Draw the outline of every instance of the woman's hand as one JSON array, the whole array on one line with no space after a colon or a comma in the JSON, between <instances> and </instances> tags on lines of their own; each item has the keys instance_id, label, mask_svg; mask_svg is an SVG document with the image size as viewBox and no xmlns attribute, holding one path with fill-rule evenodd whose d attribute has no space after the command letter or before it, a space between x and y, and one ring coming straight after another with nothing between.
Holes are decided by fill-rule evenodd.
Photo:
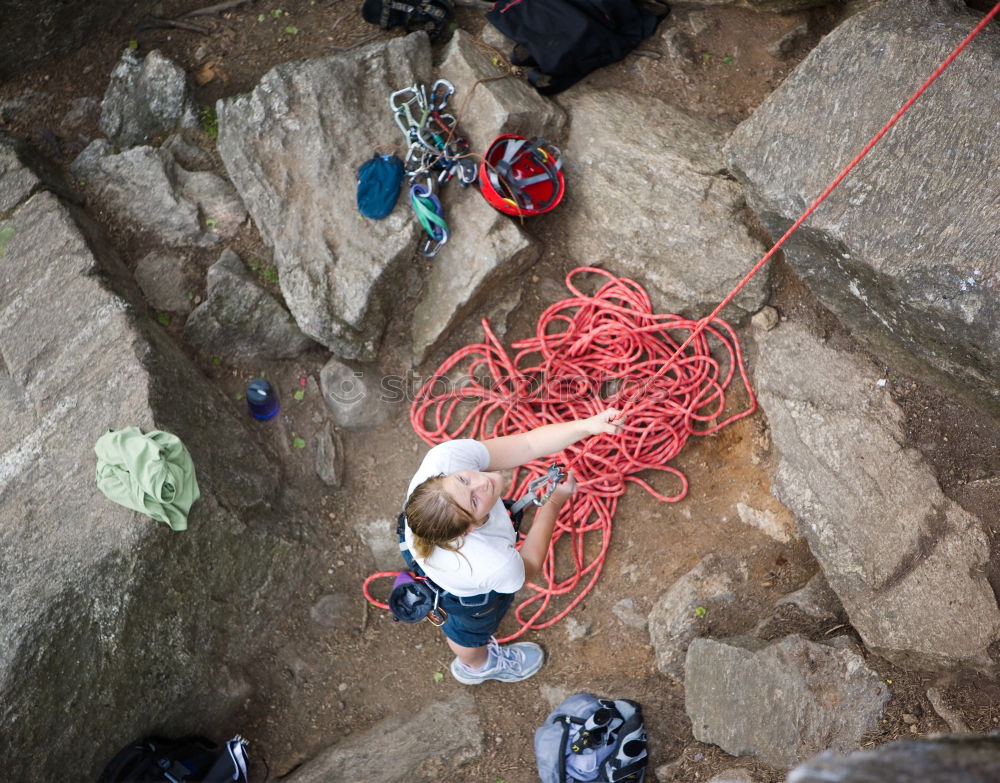
<instances>
[{"instance_id":1,"label":"woman's hand","mask_svg":"<svg viewBox=\"0 0 1000 783\"><path fill-rule=\"evenodd\" d=\"M577 493L577 486L575 478L572 471L568 471L564 480L556 485L549 499L555 501L560 505Z\"/></svg>"},{"instance_id":2,"label":"woman's hand","mask_svg":"<svg viewBox=\"0 0 1000 783\"><path fill-rule=\"evenodd\" d=\"M582 421L591 435L607 434L612 435L616 435L622 433L623 421L615 421L621 414L619 410L615 408L607 408L607 409Z\"/></svg>"}]
</instances>

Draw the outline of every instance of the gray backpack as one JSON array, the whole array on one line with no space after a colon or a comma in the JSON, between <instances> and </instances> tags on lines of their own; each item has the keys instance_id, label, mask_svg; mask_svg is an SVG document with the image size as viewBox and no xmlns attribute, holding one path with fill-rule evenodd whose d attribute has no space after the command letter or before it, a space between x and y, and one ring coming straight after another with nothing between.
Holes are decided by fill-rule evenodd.
<instances>
[{"instance_id":1,"label":"gray backpack","mask_svg":"<svg viewBox=\"0 0 1000 783\"><path fill-rule=\"evenodd\" d=\"M549 714L542 726L536 730L534 742L538 772L542 783L642 783L648 762L647 745L640 704L624 699L600 699L588 693L580 693L568 698Z\"/></svg>"}]
</instances>

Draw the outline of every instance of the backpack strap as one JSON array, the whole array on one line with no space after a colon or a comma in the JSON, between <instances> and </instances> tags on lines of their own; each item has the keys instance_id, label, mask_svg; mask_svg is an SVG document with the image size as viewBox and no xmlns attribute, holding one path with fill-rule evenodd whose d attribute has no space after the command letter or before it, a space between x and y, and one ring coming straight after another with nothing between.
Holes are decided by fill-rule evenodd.
<instances>
[{"instance_id":1,"label":"backpack strap","mask_svg":"<svg viewBox=\"0 0 1000 783\"><path fill-rule=\"evenodd\" d=\"M644 775L644 771L648 763L647 743L641 709L637 703L627 700L620 700L624 705L626 714L629 707L634 707L634 711L624 719L615 739L615 752L603 764L604 777L611 783L624 783L628 781L642 782ZM619 715L624 714L616 709Z\"/></svg>"},{"instance_id":2,"label":"backpack strap","mask_svg":"<svg viewBox=\"0 0 1000 783\"><path fill-rule=\"evenodd\" d=\"M572 725L582 725L584 721L571 715L561 715L558 719L562 729L558 756L559 762L558 766L559 778L558 783L576 783L575 779L571 780L567 778L567 774L566 765L564 761L568 751L568 741Z\"/></svg>"},{"instance_id":3,"label":"backpack strap","mask_svg":"<svg viewBox=\"0 0 1000 783\"><path fill-rule=\"evenodd\" d=\"M118 783L132 779L141 779L155 764L155 757L147 742L137 741L123 748L106 766L98 779L98 783Z\"/></svg>"}]
</instances>

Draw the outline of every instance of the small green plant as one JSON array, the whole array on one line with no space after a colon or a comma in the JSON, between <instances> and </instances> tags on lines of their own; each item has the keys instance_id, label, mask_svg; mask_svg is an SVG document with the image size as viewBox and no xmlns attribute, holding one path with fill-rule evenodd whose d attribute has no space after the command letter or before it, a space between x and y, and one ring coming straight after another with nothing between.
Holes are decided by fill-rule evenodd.
<instances>
[{"instance_id":1,"label":"small green plant","mask_svg":"<svg viewBox=\"0 0 1000 783\"><path fill-rule=\"evenodd\" d=\"M291 25L285 26L285 32L290 35L297 35L299 31L298 27Z\"/></svg>"},{"instance_id":2,"label":"small green plant","mask_svg":"<svg viewBox=\"0 0 1000 783\"><path fill-rule=\"evenodd\" d=\"M435 671L432 676L434 682L439 683L443 681L444 677L443 673Z\"/></svg>"},{"instance_id":3,"label":"small green plant","mask_svg":"<svg viewBox=\"0 0 1000 783\"><path fill-rule=\"evenodd\" d=\"M296 401L302 401L305 395L304 391L300 389L294 392L293 396Z\"/></svg>"},{"instance_id":4,"label":"small green plant","mask_svg":"<svg viewBox=\"0 0 1000 783\"><path fill-rule=\"evenodd\" d=\"M292 444L294 448L301 449L305 448L307 442L302 438L298 436L294 436L293 439Z\"/></svg>"},{"instance_id":5,"label":"small green plant","mask_svg":"<svg viewBox=\"0 0 1000 783\"><path fill-rule=\"evenodd\" d=\"M699 606L694 609L695 616L701 618L707 616L707 609L703 606Z\"/></svg>"},{"instance_id":6,"label":"small green plant","mask_svg":"<svg viewBox=\"0 0 1000 783\"><path fill-rule=\"evenodd\" d=\"M731 64L735 62L735 58L731 55L727 55L722 58L723 63L727 64Z\"/></svg>"},{"instance_id":7,"label":"small green plant","mask_svg":"<svg viewBox=\"0 0 1000 783\"><path fill-rule=\"evenodd\" d=\"M239 401L243 400L244 396L245 395L241 392L237 392L234 396L235 400Z\"/></svg>"},{"instance_id":8,"label":"small green plant","mask_svg":"<svg viewBox=\"0 0 1000 783\"><path fill-rule=\"evenodd\" d=\"M130 50L137 50L138 48L138 41L135 39L133 39L128 42L128 47L126 47Z\"/></svg>"},{"instance_id":9,"label":"small green plant","mask_svg":"<svg viewBox=\"0 0 1000 783\"><path fill-rule=\"evenodd\" d=\"M211 228L217 227L219 222L217 219L211 218L206 218L205 223L206 227Z\"/></svg>"},{"instance_id":10,"label":"small green plant","mask_svg":"<svg viewBox=\"0 0 1000 783\"><path fill-rule=\"evenodd\" d=\"M6 246L8 242L15 234L14 226L8 225L0 229L0 258L4 257L6 250Z\"/></svg>"},{"instance_id":11,"label":"small green plant","mask_svg":"<svg viewBox=\"0 0 1000 783\"><path fill-rule=\"evenodd\" d=\"M186 295L187 300L189 301L193 301L194 299L194 295L192 292L188 292Z\"/></svg>"},{"instance_id":12,"label":"small green plant","mask_svg":"<svg viewBox=\"0 0 1000 783\"><path fill-rule=\"evenodd\" d=\"M206 106L201 109L200 116L200 122L202 130L213 139L217 139L219 131L218 122L218 118L214 107Z\"/></svg>"},{"instance_id":13,"label":"small green plant","mask_svg":"<svg viewBox=\"0 0 1000 783\"><path fill-rule=\"evenodd\" d=\"M285 12L280 8L276 8L271 11L272 18L276 19L282 16Z\"/></svg>"},{"instance_id":14,"label":"small green plant","mask_svg":"<svg viewBox=\"0 0 1000 783\"><path fill-rule=\"evenodd\" d=\"M264 22L266 18L265 14L259 14L257 18L258 23Z\"/></svg>"},{"instance_id":15,"label":"small green plant","mask_svg":"<svg viewBox=\"0 0 1000 783\"><path fill-rule=\"evenodd\" d=\"M268 282L274 283L278 282L278 272L276 268L272 266L267 266L260 272L263 279Z\"/></svg>"},{"instance_id":16,"label":"small green plant","mask_svg":"<svg viewBox=\"0 0 1000 783\"><path fill-rule=\"evenodd\" d=\"M157 315L157 320L160 325L164 327L168 327L171 322L171 317L168 313L162 312Z\"/></svg>"},{"instance_id":17,"label":"small green plant","mask_svg":"<svg viewBox=\"0 0 1000 783\"><path fill-rule=\"evenodd\" d=\"M703 51L701 54L702 58L704 62L708 62L710 61L712 57L711 53L707 52L708 51Z\"/></svg>"},{"instance_id":18,"label":"small green plant","mask_svg":"<svg viewBox=\"0 0 1000 783\"><path fill-rule=\"evenodd\" d=\"M212 355L211 360L212 365L217 367L221 365L221 357L217 356L213 356Z\"/></svg>"}]
</instances>

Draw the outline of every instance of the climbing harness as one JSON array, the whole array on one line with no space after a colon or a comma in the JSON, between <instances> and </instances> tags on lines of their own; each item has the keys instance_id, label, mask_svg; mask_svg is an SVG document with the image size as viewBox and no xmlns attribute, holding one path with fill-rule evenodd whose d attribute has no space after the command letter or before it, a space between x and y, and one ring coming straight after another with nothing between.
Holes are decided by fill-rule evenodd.
<instances>
[{"instance_id":1,"label":"climbing harness","mask_svg":"<svg viewBox=\"0 0 1000 783\"><path fill-rule=\"evenodd\" d=\"M389 98L389 105L395 121L407 140L408 148L403 162L406 175L411 182L410 201L418 221L428 236L421 248L421 253L426 257L433 257L450 238L450 233L439 198L434 192L435 182L442 186L456 176L463 187L473 183L477 175L476 166L469 157L469 146L467 140L457 135L457 118L445 110L456 88L446 79L439 79L433 83L428 91L423 84L417 84L392 92Z\"/></svg>"},{"instance_id":2,"label":"climbing harness","mask_svg":"<svg viewBox=\"0 0 1000 783\"><path fill-rule=\"evenodd\" d=\"M555 208L561 200L565 189L560 152L554 145L538 137L528 139L522 136L505 133L491 143L480 165L480 189L488 204L506 214L516 216L530 216L542 214Z\"/></svg>"},{"instance_id":3,"label":"climbing harness","mask_svg":"<svg viewBox=\"0 0 1000 783\"><path fill-rule=\"evenodd\" d=\"M629 413L621 434L615 437L598 436L564 450L566 471L573 467L581 493L558 518L542 570L544 585L525 584L535 593L515 608L519 629L499 642L509 642L531 629L545 629L566 615L589 593L599 577L610 541L612 519L627 482L638 484L659 500L672 503L686 496L688 479L668 462L680 452L688 437L710 435L757 410L736 334L718 315L968 45L1000 11L999 1L765 254L708 315L696 321L653 312L649 297L637 282L586 266L570 271L565 283L573 296L550 306L540 317L535 337L512 344L516 354L511 359L484 319L485 342L464 347L447 358L418 391L410 410L411 426L430 445L457 438L484 439L525 432L543 424L592 415L611 404L622 403L622 417ZM514 495L522 494L549 469L538 459L514 471ZM680 483L674 495L663 495L635 474L647 470L665 471ZM568 534L575 573L561 580L556 575L555 553L559 540ZM747 400L739 411L728 412L725 393L738 373ZM584 294L574 283L574 278L585 273L606 279L593 294ZM564 603L552 616L543 617L556 596ZM466 362L467 382L454 382L461 362ZM369 582L387 573L370 576L364 587L366 599L378 606L368 593ZM598 534L597 551L587 545L594 535Z\"/></svg>"}]
</instances>

